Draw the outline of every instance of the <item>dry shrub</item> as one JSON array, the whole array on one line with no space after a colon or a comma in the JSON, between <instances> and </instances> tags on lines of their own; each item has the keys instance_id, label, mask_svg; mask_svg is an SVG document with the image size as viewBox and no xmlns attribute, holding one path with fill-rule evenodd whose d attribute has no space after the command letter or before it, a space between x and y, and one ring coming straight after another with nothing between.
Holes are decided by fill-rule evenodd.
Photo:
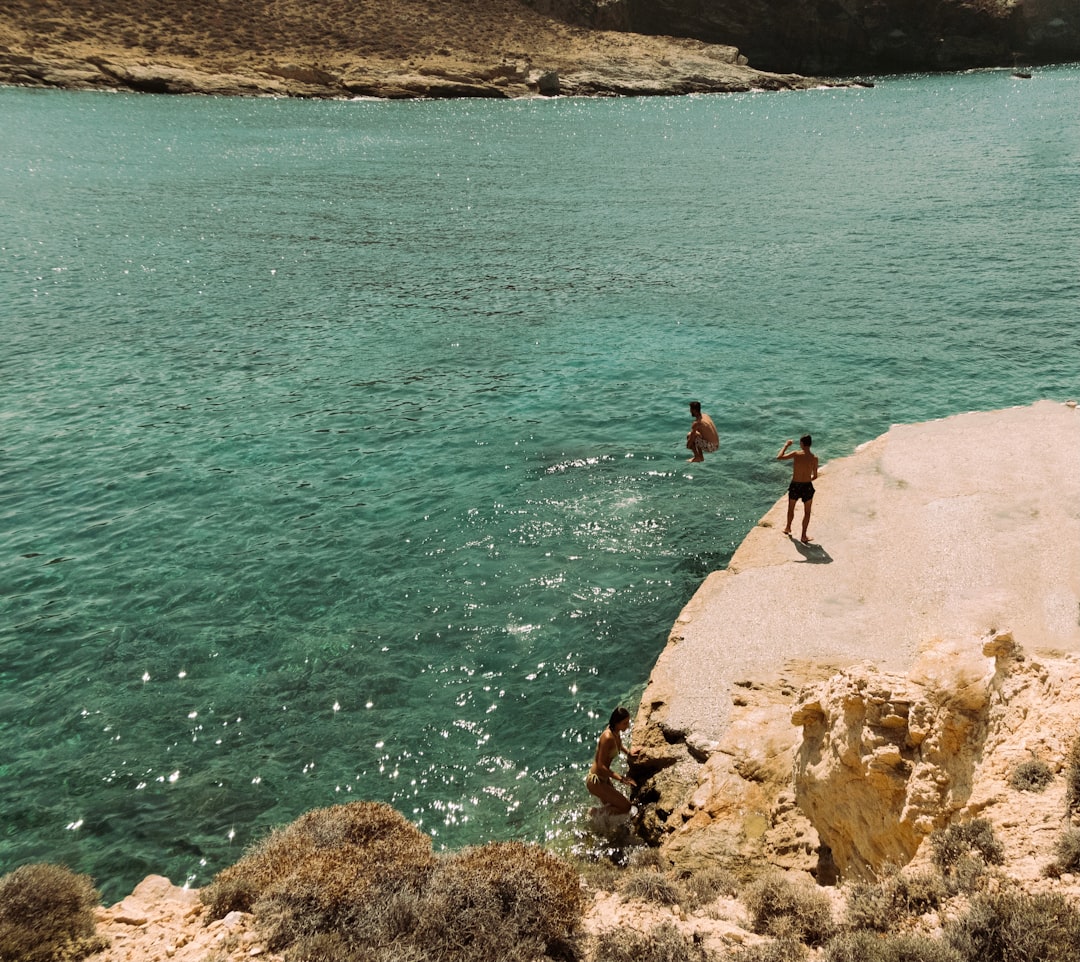
<instances>
[{"instance_id":1,"label":"dry shrub","mask_svg":"<svg viewBox=\"0 0 1080 962\"><path fill-rule=\"evenodd\" d=\"M202 893L212 918L220 918L232 910L253 911L272 948L281 948L302 937L333 931L384 929L384 920L373 918L371 908L398 893L418 893L435 863L430 838L388 805L363 801L311 811L252 847L238 863L222 871Z\"/></svg>"},{"instance_id":2,"label":"dry shrub","mask_svg":"<svg viewBox=\"0 0 1080 962\"><path fill-rule=\"evenodd\" d=\"M1074 873L1080 870L1080 831L1073 829L1067 829L1058 839L1055 845L1057 875L1064 873Z\"/></svg>"},{"instance_id":3,"label":"dry shrub","mask_svg":"<svg viewBox=\"0 0 1080 962\"><path fill-rule=\"evenodd\" d=\"M1004 850L994 834L992 826L987 820L979 818L967 822L950 824L946 829L934 831L929 837L933 851L932 859L935 865L944 873L954 872L964 857L976 855L987 865L1001 865L1004 861Z\"/></svg>"},{"instance_id":4,"label":"dry shrub","mask_svg":"<svg viewBox=\"0 0 1080 962\"><path fill-rule=\"evenodd\" d=\"M621 927L605 930L598 937L592 958L594 962L714 962L718 957L701 945L682 935L672 923L665 922L645 933Z\"/></svg>"},{"instance_id":5,"label":"dry shrub","mask_svg":"<svg viewBox=\"0 0 1080 962\"><path fill-rule=\"evenodd\" d=\"M929 872L906 874L897 872L878 882L855 882L846 888L846 921L851 928L885 931L895 928L902 919L922 915L938 907L949 895L942 877Z\"/></svg>"},{"instance_id":6,"label":"dry shrub","mask_svg":"<svg viewBox=\"0 0 1080 962\"><path fill-rule=\"evenodd\" d=\"M678 882L684 894L679 902L691 910L698 909L713 902L720 897L734 897L738 892L738 882L733 873L726 869L718 867L713 867L692 872Z\"/></svg>"},{"instance_id":7,"label":"dry shrub","mask_svg":"<svg viewBox=\"0 0 1080 962\"><path fill-rule=\"evenodd\" d=\"M947 923L944 930L946 940L959 954L963 960L977 960L981 962L1075 962L1080 956L1080 912L1060 894L1031 894L1011 890L976 896L965 914Z\"/></svg>"},{"instance_id":8,"label":"dry shrub","mask_svg":"<svg viewBox=\"0 0 1080 962\"><path fill-rule=\"evenodd\" d=\"M533 960L566 944L580 924L585 901L579 875L569 864L538 846L503 841L469 849L441 858L423 894L414 939L436 958L485 962L492 960Z\"/></svg>"},{"instance_id":9,"label":"dry shrub","mask_svg":"<svg viewBox=\"0 0 1080 962\"><path fill-rule=\"evenodd\" d=\"M598 859L596 860L575 860L575 864L580 875L587 887L594 891L615 892L619 882L624 874L624 870L606 859Z\"/></svg>"},{"instance_id":10,"label":"dry shrub","mask_svg":"<svg viewBox=\"0 0 1080 962\"><path fill-rule=\"evenodd\" d=\"M742 899L751 915L753 930L760 934L768 934L780 938L792 938L810 945L821 945L832 933L834 928L829 898L810 883L794 883L777 870L764 875L744 890Z\"/></svg>"},{"instance_id":11,"label":"dry shrub","mask_svg":"<svg viewBox=\"0 0 1080 962\"><path fill-rule=\"evenodd\" d=\"M288 877L271 886L255 904L253 911L270 947L281 949L305 937L328 932L344 932L351 941L385 945L415 926L419 896L430 871L430 864L366 860L353 852L339 849L327 851L298 865Z\"/></svg>"},{"instance_id":12,"label":"dry shrub","mask_svg":"<svg viewBox=\"0 0 1080 962\"><path fill-rule=\"evenodd\" d=\"M671 907L680 903L681 889L663 873L655 870L630 871L618 885L618 891L625 898L654 903Z\"/></svg>"},{"instance_id":13,"label":"dry shrub","mask_svg":"<svg viewBox=\"0 0 1080 962\"><path fill-rule=\"evenodd\" d=\"M1080 811L1080 737L1076 737L1072 744L1065 760L1066 798L1067 812L1071 814Z\"/></svg>"},{"instance_id":14,"label":"dry shrub","mask_svg":"<svg viewBox=\"0 0 1080 962\"><path fill-rule=\"evenodd\" d=\"M864 930L840 934L827 944L822 955L822 962L970 962L952 947L941 940L913 934L888 935Z\"/></svg>"},{"instance_id":15,"label":"dry shrub","mask_svg":"<svg viewBox=\"0 0 1080 962\"><path fill-rule=\"evenodd\" d=\"M214 919L234 910L252 911L272 951L285 951L289 962L473 962L531 962L568 942L581 922L584 898L578 873L569 865L540 847L514 843L496 843L437 858L431 853L431 839L386 804L359 802L311 811L250 849L237 864L221 872L202 894Z\"/></svg>"},{"instance_id":16,"label":"dry shrub","mask_svg":"<svg viewBox=\"0 0 1080 962\"><path fill-rule=\"evenodd\" d=\"M778 939L773 941L739 949L729 956L724 962L804 962L807 958L809 953L807 948L799 941L791 939Z\"/></svg>"},{"instance_id":17,"label":"dry shrub","mask_svg":"<svg viewBox=\"0 0 1080 962\"><path fill-rule=\"evenodd\" d=\"M1021 763L1014 768L1010 778L1010 785L1018 791L1037 792L1042 792L1053 779L1053 772L1048 764L1041 760L1034 758Z\"/></svg>"},{"instance_id":18,"label":"dry shrub","mask_svg":"<svg viewBox=\"0 0 1080 962\"><path fill-rule=\"evenodd\" d=\"M632 850L625 864L629 869L663 871L668 867L668 863L658 847L640 846Z\"/></svg>"},{"instance_id":19,"label":"dry shrub","mask_svg":"<svg viewBox=\"0 0 1080 962\"><path fill-rule=\"evenodd\" d=\"M285 953L285 962L431 962L431 958L424 950L408 943L395 943L383 946L374 946L352 942L336 932L304 937Z\"/></svg>"},{"instance_id":20,"label":"dry shrub","mask_svg":"<svg viewBox=\"0 0 1080 962\"><path fill-rule=\"evenodd\" d=\"M67 962L83 958L106 947L108 942L96 935L95 908L100 900L89 876L76 874L64 867L41 863L22 866L0 878L0 960L7 962Z\"/></svg>"}]
</instances>

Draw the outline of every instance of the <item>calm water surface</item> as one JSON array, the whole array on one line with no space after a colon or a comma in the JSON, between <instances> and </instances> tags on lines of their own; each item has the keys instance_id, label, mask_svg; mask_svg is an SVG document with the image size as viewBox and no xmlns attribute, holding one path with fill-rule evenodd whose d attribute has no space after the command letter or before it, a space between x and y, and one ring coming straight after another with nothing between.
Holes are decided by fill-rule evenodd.
<instances>
[{"instance_id":1,"label":"calm water surface","mask_svg":"<svg viewBox=\"0 0 1080 962\"><path fill-rule=\"evenodd\" d=\"M90 872L113 899L150 871L202 885L253 839L311 807L362 797L390 802L448 847L514 837L585 846L583 771L610 708L638 697L678 611L784 489L786 472L771 459L782 440L812 430L823 459L841 456L896 423L1080 394L1080 68L1062 66L1020 81L1003 72L881 80L874 89L617 101L310 103L0 90L0 458L0 870L42 859ZM724 446L702 466L685 465L686 402L696 396L719 425Z\"/></svg>"}]
</instances>

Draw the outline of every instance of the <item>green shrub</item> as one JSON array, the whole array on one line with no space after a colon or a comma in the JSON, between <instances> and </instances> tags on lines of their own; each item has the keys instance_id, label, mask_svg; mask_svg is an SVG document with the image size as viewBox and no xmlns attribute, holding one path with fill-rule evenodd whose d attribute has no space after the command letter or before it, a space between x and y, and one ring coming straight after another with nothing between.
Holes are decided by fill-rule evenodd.
<instances>
[{"instance_id":1,"label":"green shrub","mask_svg":"<svg viewBox=\"0 0 1080 962\"><path fill-rule=\"evenodd\" d=\"M1039 759L1031 759L1016 766L1010 778L1010 783L1013 788L1019 791L1036 792L1042 792L1053 779L1053 771L1045 762Z\"/></svg>"},{"instance_id":2,"label":"green shrub","mask_svg":"<svg viewBox=\"0 0 1080 962\"><path fill-rule=\"evenodd\" d=\"M652 870L630 872L617 887L620 894L626 898L656 903L661 905L672 906L678 904L682 893L677 885L661 872Z\"/></svg>"},{"instance_id":3,"label":"green shrub","mask_svg":"<svg viewBox=\"0 0 1080 962\"><path fill-rule=\"evenodd\" d=\"M1073 962L1080 957L1080 912L1059 894L1027 894L1016 890L975 896L966 914L947 923L944 930L946 941L966 960L981 962Z\"/></svg>"},{"instance_id":4,"label":"green shrub","mask_svg":"<svg viewBox=\"0 0 1080 962\"><path fill-rule=\"evenodd\" d=\"M709 951L703 946L682 935L672 923L663 923L647 933L641 933L630 929L618 928L606 930L598 936L592 959L596 962L712 962L717 959L716 954Z\"/></svg>"},{"instance_id":5,"label":"green shrub","mask_svg":"<svg viewBox=\"0 0 1080 962\"><path fill-rule=\"evenodd\" d=\"M819 945L831 935L834 927L831 915L831 906L827 896L808 883L794 883L780 872L771 872L751 884L743 893L742 898L751 915L753 931L762 934L769 934L779 938L790 937L811 945Z\"/></svg>"},{"instance_id":6,"label":"green shrub","mask_svg":"<svg viewBox=\"0 0 1080 962\"><path fill-rule=\"evenodd\" d=\"M1056 864L1058 871L1058 875L1065 872L1077 872L1080 868L1080 831L1073 829L1067 829L1058 839L1055 846Z\"/></svg>"},{"instance_id":7,"label":"green shrub","mask_svg":"<svg viewBox=\"0 0 1080 962\"><path fill-rule=\"evenodd\" d=\"M531 961L567 944L580 924L585 901L578 874L569 864L538 846L505 841L468 849L440 859L423 893L413 938L435 958L487 962L494 959Z\"/></svg>"},{"instance_id":8,"label":"green shrub","mask_svg":"<svg viewBox=\"0 0 1080 962\"><path fill-rule=\"evenodd\" d=\"M975 819L967 822L950 824L946 829L933 832L930 837L933 852L932 861L944 873L955 870L963 857L978 854L986 865L1001 865L1004 861L1004 850L995 836L991 824L985 819Z\"/></svg>"},{"instance_id":9,"label":"green shrub","mask_svg":"<svg viewBox=\"0 0 1080 962\"><path fill-rule=\"evenodd\" d=\"M1080 737L1077 737L1073 742L1065 761L1066 795L1067 813L1074 813L1080 810Z\"/></svg>"},{"instance_id":10,"label":"green shrub","mask_svg":"<svg viewBox=\"0 0 1080 962\"><path fill-rule=\"evenodd\" d=\"M40 863L23 866L0 878L0 959L4 962L66 962L83 958L106 947L108 942L96 935L95 908L100 900L89 876L76 874L64 867Z\"/></svg>"},{"instance_id":11,"label":"green shrub","mask_svg":"<svg viewBox=\"0 0 1080 962\"><path fill-rule=\"evenodd\" d=\"M822 954L822 962L976 962L962 956L952 947L941 940L928 937L909 934L892 935L864 930L840 934L828 942Z\"/></svg>"}]
</instances>

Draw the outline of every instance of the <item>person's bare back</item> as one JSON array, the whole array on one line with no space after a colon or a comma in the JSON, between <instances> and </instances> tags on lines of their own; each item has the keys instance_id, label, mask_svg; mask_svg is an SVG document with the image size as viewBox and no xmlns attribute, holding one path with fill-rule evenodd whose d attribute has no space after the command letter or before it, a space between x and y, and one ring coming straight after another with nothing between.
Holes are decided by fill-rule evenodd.
<instances>
[{"instance_id":1,"label":"person's bare back","mask_svg":"<svg viewBox=\"0 0 1080 962\"><path fill-rule=\"evenodd\" d=\"M792 467L792 481L799 482L808 482L817 478L818 457L808 450L796 450L789 455L793 462Z\"/></svg>"},{"instance_id":2,"label":"person's bare back","mask_svg":"<svg viewBox=\"0 0 1080 962\"><path fill-rule=\"evenodd\" d=\"M693 420L690 431L687 435L686 442L686 447L693 452L693 457L687 460L693 462L704 462L704 453L717 451L719 447L719 437L717 429L711 417L701 411L700 401L692 401L689 406Z\"/></svg>"},{"instance_id":3,"label":"person's bare back","mask_svg":"<svg viewBox=\"0 0 1080 962\"><path fill-rule=\"evenodd\" d=\"M788 506L786 526L783 533L790 536L796 502L800 499L803 503L803 517L801 541L805 544L811 540L808 534L808 527L815 490L812 482L818 478L818 458L811 450L812 439L810 435L804 435L800 440L800 450L788 451L793 441L788 439L778 453L777 460L791 460L793 469L792 478L788 491Z\"/></svg>"}]
</instances>

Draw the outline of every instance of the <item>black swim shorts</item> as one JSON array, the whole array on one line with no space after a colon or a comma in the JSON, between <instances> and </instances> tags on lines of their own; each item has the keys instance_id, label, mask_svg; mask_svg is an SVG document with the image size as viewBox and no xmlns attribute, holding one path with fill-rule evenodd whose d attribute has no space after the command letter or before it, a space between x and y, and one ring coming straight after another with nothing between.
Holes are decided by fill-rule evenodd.
<instances>
[{"instance_id":1,"label":"black swim shorts","mask_svg":"<svg viewBox=\"0 0 1080 962\"><path fill-rule=\"evenodd\" d=\"M810 500L814 497L815 490L812 483L808 481L802 482L792 481L789 486L788 493L789 500L794 500L801 499L804 503Z\"/></svg>"}]
</instances>

